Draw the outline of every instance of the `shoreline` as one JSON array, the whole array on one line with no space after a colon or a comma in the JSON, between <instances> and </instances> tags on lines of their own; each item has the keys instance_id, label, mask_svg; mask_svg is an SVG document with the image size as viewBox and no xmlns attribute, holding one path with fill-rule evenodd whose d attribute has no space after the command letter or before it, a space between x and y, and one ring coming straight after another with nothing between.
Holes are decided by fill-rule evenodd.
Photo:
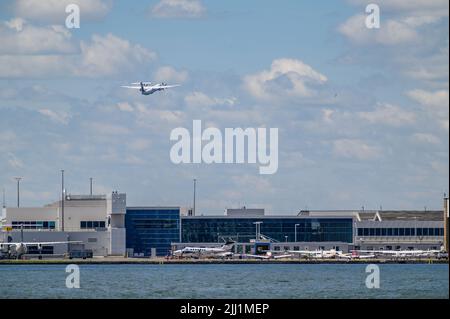
<instances>
[{"instance_id":1,"label":"shoreline","mask_svg":"<svg viewBox=\"0 0 450 319\"><path fill-rule=\"evenodd\" d=\"M126 264L171 265L193 265L197 264L201 265L210 264L212 265L217 264L293 264L447 264L450 262L446 259L378 259L369 259L347 260L329 259L315 260L299 259L269 260L245 259L247 260L226 260L204 259L169 260L161 258L134 258L112 257L106 257L102 258L82 259L51 259L5 260L0 260L0 267L3 265L64 265L73 264L96 265L122 265Z\"/></svg>"}]
</instances>

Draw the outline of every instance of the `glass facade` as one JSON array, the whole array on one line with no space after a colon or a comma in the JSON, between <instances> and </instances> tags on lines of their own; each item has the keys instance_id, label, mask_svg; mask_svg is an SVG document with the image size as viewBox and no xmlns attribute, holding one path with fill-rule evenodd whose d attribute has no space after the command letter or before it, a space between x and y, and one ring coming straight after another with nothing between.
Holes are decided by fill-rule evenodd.
<instances>
[{"instance_id":1,"label":"glass facade","mask_svg":"<svg viewBox=\"0 0 450 319\"><path fill-rule=\"evenodd\" d=\"M22 225L24 229L49 229L54 230L55 228L55 221L12 221L12 225L13 229L21 229Z\"/></svg>"},{"instance_id":2,"label":"glass facade","mask_svg":"<svg viewBox=\"0 0 450 319\"><path fill-rule=\"evenodd\" d=\"M378 237L382 236L386 236L390 237L392 236L396 237L401 236L444 236L444 228L358 228L358 236L372 237L374 236Z\"/></svg>"},{"instance_id":3,"label":"glass facade","mask_svg":"<svg viewBox=\"0 0 450 319\"><path fill-rule=\"evenodd\" d=\"M171 247L171 243L175 242L179 242L180 234L180 212L179 208L153 208L140 207L136 208L127 208L125 217L126 237L126 249L133 249L134 254L142 254L150 257L152 248L156 248L156 256L167 256Z\"/></svg>"},{"instance_id":4,"label":"glass facade","mask_svg":"<svg viewBox=\"0 0 450 319\"><path fill-rule=\"evenodd\" d=\"M296 238L298 242L326 242L335 241L351 243L353 234L352 223L352 218L286 218L280 217L266 218L219 218L199 217L185 218L182 218L182 242L205 243L210 243L221 242L230 238L239 242L248 242L256 237L256 227L255 222L262 222L260 225L260 234L280 242L294 242Z\"/></svg>"},{"instance_id":5,"label":"glass facade","mask_svg":"<svg viewBox=\"0 0 450 319\"><path fill-rule=\"evenodd\" d=\"M80 228L83 229L89 229L104 228L106 227L105 222L106 221L81 221L80 224Z\"/></svg>"}]
</instances>

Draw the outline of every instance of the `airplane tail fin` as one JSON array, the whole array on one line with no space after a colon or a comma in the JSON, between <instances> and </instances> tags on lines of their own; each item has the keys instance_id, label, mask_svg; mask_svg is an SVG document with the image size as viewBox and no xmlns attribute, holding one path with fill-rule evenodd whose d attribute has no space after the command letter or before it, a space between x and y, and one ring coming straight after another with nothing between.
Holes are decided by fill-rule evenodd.
<instances>
[{"instance_id":1,"label":"airplane tail fin","mask_svg":"<svg viewBox=\"0 0 450 319\"><path fill-rule=\"evenodd\" d=\"M140 82L140 85L141 89L140 90L142 94L145 90L144 89L144 87L143 82Z\"/></svg>"},{"instance_id":2,"label":"airplane tail fin","mask_svg":"<svg viewBox=\"0 0 450 319\"><path fill-rule=\"evenodd\" d=\"M226 250L231 250L233 247L235 243L235 241L229 240L221 247Z\"/></svg>"}]
</instances>

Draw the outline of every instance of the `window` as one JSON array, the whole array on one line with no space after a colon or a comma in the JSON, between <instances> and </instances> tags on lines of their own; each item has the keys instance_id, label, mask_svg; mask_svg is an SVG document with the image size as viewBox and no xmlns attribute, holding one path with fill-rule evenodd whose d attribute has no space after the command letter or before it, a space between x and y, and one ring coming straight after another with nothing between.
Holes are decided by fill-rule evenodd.
<instances>
[{"instance_id":1,"label":"window","mask_svg":"<svg viewBox=\"0 0 450 319\"><path fill-rule=\"evenodd\" d=\"M382 236L386 236L387 234L387 229L386 228L382 228L381 230L381 234Z\"/></svg>"},{"instance_id":2,"label":"window","mask_svg":"<svg viewBox=\"0 0 450 319\"><path fill-rule=\"evenodd\" d=\"M375 230L375 234L376 236L380 236L381 234L381 229L380 228L376 228Z\"/></svg>"},{"instance_id":3,"label":"window","mask_svg":"<svg viewBox=\"0 0 450 319\"><path fill-rule=\"evenodd\" d=\"M387 231L387 236L393 236L393 229L392 228L388 228Z\"/></svg>"},{"instance_id":4,"label":"window","mask_svg":"<svg viewBox=\"0 0 450 319\"><path fill-rule=\"evenodd\" d=\"M105 221L81 221L80 224L80 228L83 229L90 229L101 228L105 228Z\"/></svg>"},{"instance_id":5,"label":"window","mask_svg":"<svg viewBox=\"0 0 450 319\"><path fill-rule=\"evenodd\" d=\"M23 226L23 229L54 229L55 227L55 222L53 221L12 221L12 225L13 229L21 229Z\"/></svg>"}]
</instances>

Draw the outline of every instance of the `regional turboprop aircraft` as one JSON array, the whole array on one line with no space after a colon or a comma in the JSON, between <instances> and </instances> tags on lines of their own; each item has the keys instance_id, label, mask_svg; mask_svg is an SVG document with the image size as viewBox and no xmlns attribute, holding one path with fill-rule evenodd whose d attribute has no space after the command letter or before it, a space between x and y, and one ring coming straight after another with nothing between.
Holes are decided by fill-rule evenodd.
<instances>
[{"instance_id":1,"label":"regional turboprop aircraft","mask_svg":"<svg viewBox=\"0 0 450 319\"><path fill-rule=\"evenodd\" d=\"M81 241L65 241L43 242L23 242L23 225L21 225L21 242L0 242L0 252L8 256L8 258L12 256L18 259L20 259L22 255L26 254L28 251L28 246L37 246L39 251L41 251L43 246L47 246L63 244L77 244L84 243Z\"/></svg>"},{"instance_id":2,"label":"regional turboprop aircraft","mask_svg":"<svg viewBox=\"0 0 450 319\"><path fill-rule=\"evenodd\" d=\"M131 83L131 86L120 86L124 88L134 89L138 89L141 93L143 95L150 95L156 92L165 90L166 89L181 86L179 85L168 85L165 83L160 83L152 84L152 82L134 82L136 83Z\"/></svg>"},{"instance_id":3,"label":"regional turboprop aircraft","mask_svg":"<svg viewBox=\"0 0 450 319\"><path fill-rule=\"evenodd\" d=\"M50 245L68 244L83 243L80 241L64 241L58 242L54 242L18 242L0 243L0 251L5 254L9 256L14 256L15 258L20 259L22 255L26 254L28 251L28 246L37 246L39 251L44 246Z\"/></svg>"},{"instance_id":4,"label":"regional turboprop aircraft","mask_svg":"<svg viewBox=\"0 0 450 319\"><path fill-rule=\"evenodd\" d=\"M174 251L172 255L180 257L186 256L201 257L201 256L208 257L217 257L221 258L230 257L234 255L231 251L235 243L234 241L228 241L220 247L185 247L182 249Z\"/></svg>"}]
</instances>

